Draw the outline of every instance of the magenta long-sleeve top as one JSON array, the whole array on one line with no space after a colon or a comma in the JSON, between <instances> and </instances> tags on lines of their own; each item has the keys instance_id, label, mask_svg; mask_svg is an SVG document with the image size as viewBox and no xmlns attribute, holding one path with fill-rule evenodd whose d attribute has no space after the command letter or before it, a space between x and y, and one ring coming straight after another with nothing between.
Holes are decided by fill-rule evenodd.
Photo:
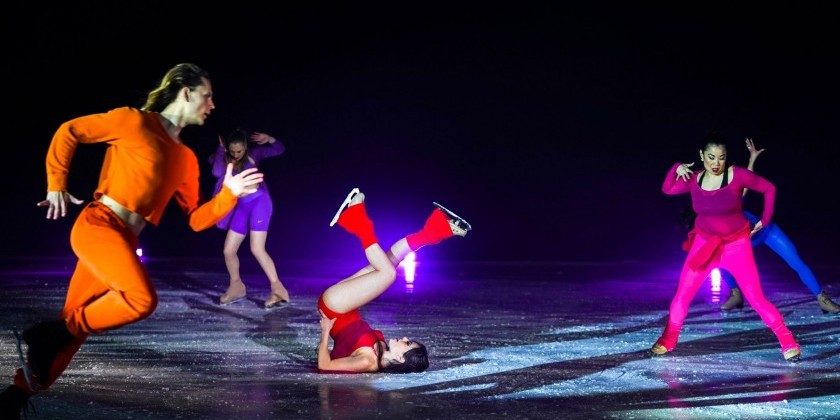
<instances>
[{"instance_id":1,"label":"magenta long-sleeve top","mask_svg":"<svg viewBox=\"0 0 840 420\"><path fill-rule=\"evenodd\" d=\"M698 185L697 177L701 172L694 172L688 181L677 178L676 170L681 163L675 163L671 168L666 176L662 186L663 193L672 195L691 193L693 211L697 214L695 226L702 234L720 237L727 237L740 231L749 226L749 222L744 215L742 207L742 196L745 188L762 193L764 197L763 211L761 221L764 228L770 224L774 209L776 189L772 183L760 176L744 168L733 166L733 174L729 184L717 190L709 191L703 189Z\"/></svg>"}]
</instances>

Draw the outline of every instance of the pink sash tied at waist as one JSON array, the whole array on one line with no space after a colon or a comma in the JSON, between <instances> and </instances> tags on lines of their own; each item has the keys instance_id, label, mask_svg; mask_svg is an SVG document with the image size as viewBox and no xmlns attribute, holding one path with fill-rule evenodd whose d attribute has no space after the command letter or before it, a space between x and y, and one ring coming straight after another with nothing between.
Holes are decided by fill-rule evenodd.
<instances>
[{"instance_id":1,"label":"pink sash tied at waist","mask_svg":"<svg viewBox=\"0 0 840 420\"><path fill-rule=\"evenodd\" d=\"M722 250L721 245L741 239L745 237L749 239L749 233L751 229L749 224L745 224L743 228L730 235L724 236L711 235L701 230L696 227L688 233L688 238L683 244L683 250L689 251L691 248L696 235L702 236L706 241L687 262L689 267L695 271L705 270L710 262L715 260L720 254Z\"/></svg>"}]
</instances>

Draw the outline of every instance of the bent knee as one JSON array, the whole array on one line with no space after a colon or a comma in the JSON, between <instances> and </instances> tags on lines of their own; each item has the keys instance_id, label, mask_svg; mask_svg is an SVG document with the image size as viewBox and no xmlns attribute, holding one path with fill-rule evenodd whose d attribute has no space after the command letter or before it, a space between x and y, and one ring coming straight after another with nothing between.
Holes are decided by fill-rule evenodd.
<instances>
[{"instance_id":1,"label":"bent knee","mask_svg":"<svg viewBox=\"0 0 840 420\"><path fill-rule=\"evenodd\" d=\"M390 264L386 267L381 270L387 277L390 281L394 281L396 279L397 271L395 266Z\"/></svg>"},{"instance_id":2,"label":"bent knee","mask_svg":"<svg viewBox=\"0 0 840 420\"><path fill-rule=\"evenodd\" d=\"M127 299L128 303L134 311L138 320L143 319L151 315L156 309L159 302L157 294L153 291L140 294L136 294Z\"/></svg>"}]
</instances>

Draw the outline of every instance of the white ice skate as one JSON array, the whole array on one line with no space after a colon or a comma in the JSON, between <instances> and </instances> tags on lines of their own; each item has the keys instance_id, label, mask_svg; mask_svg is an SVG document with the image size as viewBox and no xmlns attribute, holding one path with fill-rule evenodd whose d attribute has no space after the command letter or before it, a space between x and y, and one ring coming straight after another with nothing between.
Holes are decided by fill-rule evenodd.
<instances>
[{"instance_id":1,"label":"white ice skate","mask_svg":"<svg viewBox=\"0 0 840 420\"><path fill-rule=\"evenodd\" d=\"M356 194L360 193L360 188L353 188L342 203L329 225L330 227L334 226L337 222L341 214L346 207L348 207L351 201Z\"/></svg>"},{"instance_id":2,"label":"white ice skate","mask_svg":"<svg viewBox=\"0 0 840 420\"><path fill-rule=\"evenodd\" d=\"M434 201L433 204L446 214L448 218L453 219L458 226L467 231L470 231L472 228L470 224L464 219L445 207L440 204Z\"/></svg>"}]
</instances>

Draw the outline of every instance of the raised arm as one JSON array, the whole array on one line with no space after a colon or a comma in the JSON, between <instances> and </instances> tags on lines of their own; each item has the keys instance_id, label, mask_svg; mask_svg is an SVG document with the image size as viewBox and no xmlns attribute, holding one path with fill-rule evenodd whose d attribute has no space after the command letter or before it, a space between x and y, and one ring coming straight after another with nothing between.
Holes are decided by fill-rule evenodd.
<instances>
[{"instance_id":1,"label":"raised arm","mask_svg":"<svg viewBox=\"0 0 840 420\"><path fill-rule=\"evenodd\" d=\"M750 154L748 163L747 168L750 171L754 171L754 164L758 157L765 149L756 149L754 142L751 138L746 138L746 146Z\"/></svg>"},{"instance_id":2,"label":"raised arm","mask_svg":"<svg viewBox=\"0 0 840 420\"><path fill-rule=\"evenodd\" d=\"M764 196L764 202L762 215L760 221L756 223L753 230L753 234L769 224L772 218L774 211L776 192L776 188L771 182L760 176L752 172L740 168L740 172L737 176L741 178L744 186L754 191L761 192Z\"/></svg>"},{"instance_id":3,"label":"raised arm","mask_svg":"<svg viewBox=\"0 0 840 420\"><path fill-rule=\"evenodd\" d=\"M750 154L750 155L747 167L748 171L754 172L754 168L755 162L760 154L765 150L763 149L756 149L753 140L750 138L746 138L746 146ZM749 190L745 188L743 194L745 196Z\"/></svg>"},{"instance_id":4,"label":"raised arm","mask_svg":"<svg viewBox=\"0 0 840 420\"><path fill-rule=\"evenodd\" d=\"M665 179L662 186L662 192L669 195L675 195L689 192L690 184L693 174L693 172L690 168L694 163L685 164L677 162L671 168L666 175Z\"/></svg>"},{"instance_id":5,"label":"raised arm","mask_svg":"<svg viewBox=\"0 0 840 420\"><path fill-rule=\"evenodd\" d=\"M214 177L218 178L222 178L225 174L227 164L225 156L227 152L222 138L220 135L219 140L219 146L215 154L211 155L209 159L208 159L212 166L211 172Z\"/></svg>"},{"instance_id":6,"label":"raised arm","mask_svg":"<svg viewBox=\"0 0 840 420\"><path fill-rule=\"evenodd\" d=\"M269 134L258 132L253 132L250 137L250 141L260 146L252 148L249 153L256 161L257 165L261 159L280 155L285 152L285 145Z\"/></svg>"},{"instance_id":7,"label":"raised arm","mask_svg":"<svg viewBox=\"0 0 840 420\"><path fill-rule=\"evenodd\" d=\"M104 113L94 114L73 119L62 124L55 133L50 144L46 158L47 190L46 199L36 204L41 207L48 207L46 218L55 220L61 217L65 217L70 203L80 205L84 201L67 192L67 181L70 166L78 144L85 143L115 142L126 138L131 139L126 133L133 129L138 120L138 111L130 108L120 108Z\"/></svg>"}]
</instances>

